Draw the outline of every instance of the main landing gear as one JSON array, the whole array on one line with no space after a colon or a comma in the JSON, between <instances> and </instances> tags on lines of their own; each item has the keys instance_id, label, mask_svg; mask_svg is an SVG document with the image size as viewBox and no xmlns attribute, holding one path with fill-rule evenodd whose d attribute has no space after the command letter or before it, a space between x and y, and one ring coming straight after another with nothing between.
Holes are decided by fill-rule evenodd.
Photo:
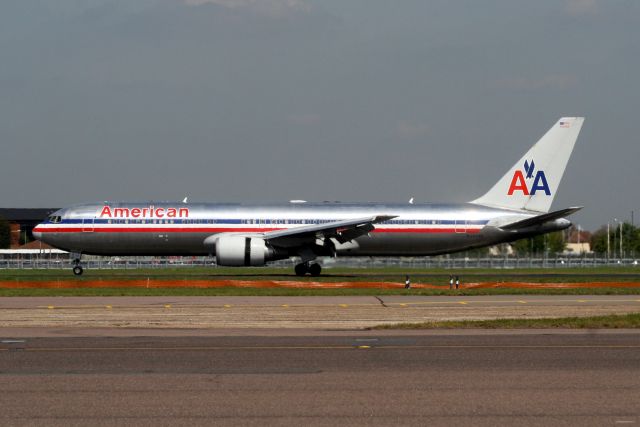
<instances>
[{"instance_id":1,"label":"main landing gear","mask_svg":"<svg viewBox=\"0 0 640 427\"><path fill-rule=\"evenodd\" d=\"M321 268L320 264L316 263L310 264L307 262L299 264L295 265L295 274L298 276L303 276L307 274L307 273L314 277L320 276L322 268Z\"/></svg>"},{"instance_id":2,"label":"main landing gear","mask_svg":"<svg viewBox=\"0 0 640 427\"><path fill-rule=\"evenodd\" d=\"M72 270L74 275L79 276L83 274L83 269L81 265L81 258L80 254L74 254L73 263L74 265Z\"/></svg>"}]
</instances>

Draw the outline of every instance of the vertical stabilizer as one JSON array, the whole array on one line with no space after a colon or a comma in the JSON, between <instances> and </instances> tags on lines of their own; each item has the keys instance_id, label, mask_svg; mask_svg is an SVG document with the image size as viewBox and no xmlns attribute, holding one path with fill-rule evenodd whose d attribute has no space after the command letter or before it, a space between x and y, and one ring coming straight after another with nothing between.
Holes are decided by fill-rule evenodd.
<instances>
[{"instance_id":1,"label":"vertical stabilizer","mask_svg":"<svg viewBox=\"0 0 640 427\"><path fill-rule=\"evenodd\" d=\"M584 121L584 117L563 117L557 121L553 127L484 195L470 203L489 206L540 212L548 212L552 203L581 128Z\"/></svg>"}]
</instances>

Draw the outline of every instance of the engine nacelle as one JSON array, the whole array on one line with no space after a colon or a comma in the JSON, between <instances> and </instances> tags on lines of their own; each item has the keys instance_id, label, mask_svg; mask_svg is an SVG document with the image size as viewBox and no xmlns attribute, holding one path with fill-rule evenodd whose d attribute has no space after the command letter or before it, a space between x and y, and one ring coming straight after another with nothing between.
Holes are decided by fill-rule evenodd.
<instances>
[{"instance_id":1,"label":"engine nacelle","mask_svg":"<svg viewBox=\"0 0 640 427\"><path fill-rule=\"evenodd\" d=\"M216 240L215 246L216 250L216 261L218 265L225 266L264 266L267 261L273 259L273 250L267 245L263 239L256 237L234 236L222 236Z\"/></svg>"}]
</instances>

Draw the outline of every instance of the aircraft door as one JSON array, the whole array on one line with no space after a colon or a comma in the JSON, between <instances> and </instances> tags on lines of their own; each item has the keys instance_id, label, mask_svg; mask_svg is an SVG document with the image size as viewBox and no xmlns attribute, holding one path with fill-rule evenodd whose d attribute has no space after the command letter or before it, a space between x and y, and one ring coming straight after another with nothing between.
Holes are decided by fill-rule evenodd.
<instances>
[{"instance_id":1,"label":"aircraft door","mask_svg":"<svg viewBox=\"0 0 640 427\"><path fill-rule=\"evenodd\" d=\"M83 218L82 223L83 224L82 231L85 232L93 232L94 230L94 218Z\"/></svg>"},{"instance_id":2,"label":"aircraft door","mask_svg":"<svg viewBox=\"0 0 640 427\"><path fill-rule=\"evenodd\" d=\"M455 223L455 233L466 233L467 229L467 220L456 220Z\"/></svg>"}]
</instances>

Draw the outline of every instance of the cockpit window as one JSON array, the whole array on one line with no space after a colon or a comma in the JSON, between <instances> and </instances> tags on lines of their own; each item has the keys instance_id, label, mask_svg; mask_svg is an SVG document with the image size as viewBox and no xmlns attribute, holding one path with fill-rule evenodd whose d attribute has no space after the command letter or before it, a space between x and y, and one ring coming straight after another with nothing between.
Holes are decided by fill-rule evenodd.
<instances>
[{"instance_id":1,"label":"cockpit window","mask_svg":"<svg viewBox=\"0 0 640 427\"><path fill-rule=\"evenodd\" d=\"M49 221L52 223L60 223L61 221L61 216L55 215L53 215L49 217Z\"/></svg>"}]
</instances>

